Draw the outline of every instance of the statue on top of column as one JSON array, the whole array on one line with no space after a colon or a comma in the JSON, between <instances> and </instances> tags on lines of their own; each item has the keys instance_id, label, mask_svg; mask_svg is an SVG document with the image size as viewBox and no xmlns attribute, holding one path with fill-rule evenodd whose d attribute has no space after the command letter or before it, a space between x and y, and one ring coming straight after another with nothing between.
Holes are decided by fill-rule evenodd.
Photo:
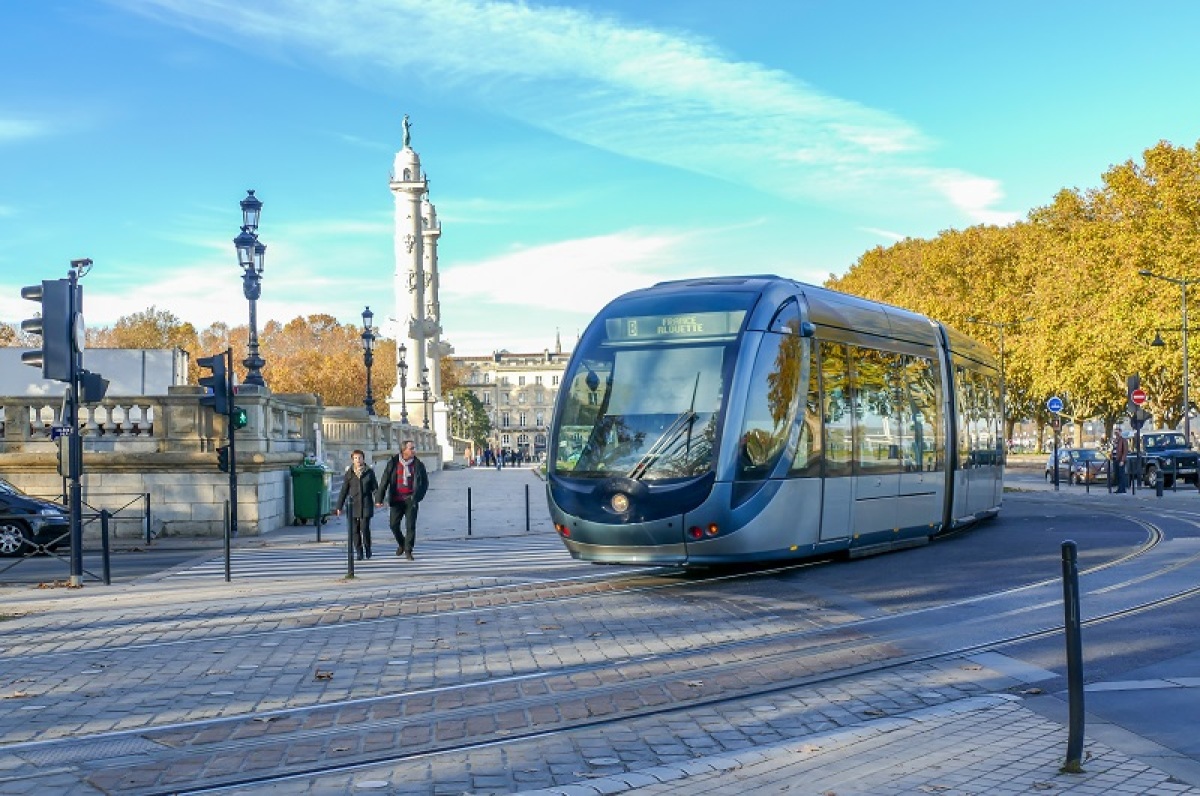
<instances>
[{"instance_id":1,"label":"statue on top of column","mask_svg":"<svg viewBox=\"0 0 1200 796\"><path fill-rule=\"evenodd\" d=\"M402 122L402 148L410 148L410 123L408 114L405 114Z\"/></svg>"}]
</instances>

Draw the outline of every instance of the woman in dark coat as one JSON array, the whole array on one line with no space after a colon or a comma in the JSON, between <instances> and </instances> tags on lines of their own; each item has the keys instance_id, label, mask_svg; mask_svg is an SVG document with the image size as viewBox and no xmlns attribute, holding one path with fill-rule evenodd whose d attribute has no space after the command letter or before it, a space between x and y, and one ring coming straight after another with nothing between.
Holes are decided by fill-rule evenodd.
<instances>
[{"instance_id":1,"label":"woman in dark coat","mask_svg":"<svg viewBox=\"0 0 1200 796\"><path fill-rule=\"evenodd\" d=\"M378 489L378 481L373 471L365 462L365 454L360 450L354 450L351 455L352 464L347 468L336 504L336 514L340 516L343 505L348 503L347 514L351 529L358 561L372 556L370 522L374 512L374 496Z\"/></svg>"}]
</instances>

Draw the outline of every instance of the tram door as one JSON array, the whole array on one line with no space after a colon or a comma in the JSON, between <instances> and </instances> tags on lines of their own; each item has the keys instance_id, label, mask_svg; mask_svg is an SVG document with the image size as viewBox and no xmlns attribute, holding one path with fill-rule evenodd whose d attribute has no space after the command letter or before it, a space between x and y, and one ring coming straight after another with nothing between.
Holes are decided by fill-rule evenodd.
<instances>
[{"instance_id":1,"label":"tram door","mask_svg":"<svg viewBox=\"0 0 1200 796\"><path fill-rule=\"evenodd\" d=\"M849 375L848 345L826 341L820 344L819 368L821 376L820 409L822 416L824 463L822 483L822 500L820 538L822 542L846 538L850 535L855 493L852 469L853 439L853 409Z\"/></svg>"}]
</instances>

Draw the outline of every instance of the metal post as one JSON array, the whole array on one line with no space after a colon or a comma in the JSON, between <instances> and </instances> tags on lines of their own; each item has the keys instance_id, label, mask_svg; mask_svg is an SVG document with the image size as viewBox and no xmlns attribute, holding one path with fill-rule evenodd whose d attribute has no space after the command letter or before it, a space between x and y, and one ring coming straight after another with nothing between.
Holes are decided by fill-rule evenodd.
<instances>
[{"instance_id":1,"label":"metal post","mask_svg":"<svg viewBox=\"0 0 1200 796\"><path fill-rule=\"evenodd\" d=\"M143 493L143 501L144 507L143 511L144 519L146 544L149 545L151 542L151 527L150 504L150 493Z\"/></svg>"},{"instance_id":2,"label":"metal post","mask_svg":"<svg viewBox=\"0 0 1200 796\"><path fill-rule=\"evenodd\" d=\"M82 441L78 416L81 361L81 352L73 350L70 355L69 382L66 394L66 409L69 420L68 448L70 529L71 549L69 585L73 588L82 588L83 561L82 552L83 543L81 483L82 467ZM78 289L77 272L73 268L69 272L69 318L73 324L80 308L76 306Z\"/></svg>"},{"instance_id":3,"label":"metal post","mask_svg":"<svg viewBox=\"0 0 1200 796\"><path fill-rule=\"evenodd\" d=\"M1068 773L1082 773L1081 765L1084 735L1084 697L1082 663L1081 628L1076 544L1069 540L1062 543L1062 563L1064 598L1066 651L1069 701L1069 733L1066 760L1061 770Z\"/></svg>"},{"instance_id":4,"label":"metal post","mask_svg":"<svg viewBox=\"0 0 1200 796\"><path fill-rule=\"evenodd\" d=\"M1191 281L1185 279L1181 281L1182 305L1183 377L1183 413L1185 444L1191 446L1190 423L1189 377L1188 370L1188 330L1187 307L1187 288Z\"/></svg>"},{"instance_id":5,"label":"metal post","mask_svg":"<svg viewBox=\"0 0 1200 796\"><path fill-rule=\"evenodd\" d=\"M1054 463L1053 480L1054 490L1058 492L1060 483L1059 472L1059 444L1060 438L1057 418L1056 417L1054 431L1054 444L1053 453Z\"/></svg>"},{"instance_id":6,"label":"metal post","mask_svg":"<svg viewBox=\"0 0 1200 796\"><path fill-rule=\"evenodd\" d=\"M235 435L233 424L233 418L235 409L230 381L233 373L233 354L231 346L225 352L227 377L225 387L227 394L228 415L226 419L227 435L229 451L229 496L231 507L229 526L230 536L236 538L238 534L237 515L237 465Z\"/></svg>"},{"instance_id":7,"label":"metal post","mask_svg":"<svg viewBox=\"0 0 1200 796\"><path fill-rule=\"evenodd\" d=\"M110 553L109 536L109 524L111 513L106 509L102 509L100 512L103 579L104 585L111 585Z\"/></svg>"},{"instance_id":8,"label":"metal post","mask_svg":"<svg viewBox=\"0 0 1200 796\"><path fill-rule=\"evenodd\" d=\"M525 483L524 488L525 510L525 528L526 532L530 532L530 508L529 485Z\"/></svg>"},{"instance_id":9,"label":"metal post","mask_svg":"<svg viewBox=\"0 0 1200 796\"><path fill-rule=\"evenodd\" d=\"M467 487L467 532L468 536L472 536L472 496L471 487Z\"/></svg>"},{"instance_id":10,"label":"metal post","mask_svg":"<svg viewBox=\"0 0 1200 796\"><path fill-rule=\"evenodd\" d=\"M353 520L351 517L351 512L347 512L347 567L346 578L351 579L355 578L354 559L354 535ZM318 527L321 521L318 517L317 521Z\"/></svg>"},{"instance_id":11,"label":"metal post","mask_svg":"<svg viewBox=\"0 0 1200 796\"><path fill-rule=\"evenodd\" d=\"M223 541L224 553L224 575L226 583L231 581L231 531L230 526L231 522L230 501L226 499L225 504L224 527L224 537Z\"/></svg>"}]
</instances>

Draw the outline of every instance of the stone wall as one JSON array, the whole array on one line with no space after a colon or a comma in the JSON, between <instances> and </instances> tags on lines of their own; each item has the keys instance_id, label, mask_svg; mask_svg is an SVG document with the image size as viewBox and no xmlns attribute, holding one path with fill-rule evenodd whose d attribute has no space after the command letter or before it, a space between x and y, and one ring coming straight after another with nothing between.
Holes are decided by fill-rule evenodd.
<instances>
[{"instance_id":1,"label":"stone wall","mask_svg":"<svg viewBox=\"0 0 1200 796\"><path fill-rule=\"evenodd\" d=\"M216 468L216 448L225 443L225 420L199 404L200 387L172 387L168 395L113 398L80 409L79 422L84 444L83 498L89 513L105 508L117 512L113 533L119 537L151 534L221 536L225 506L229 493L229 476ZM363 449L374 464L399 451L402 440L412 438L430 469L441 467L440 449L432 432L366 414L364 408L324 408L314 394L271 394L242 386L234 402L248 412L249 425L235 433L239 535L253 535L293 523L292 468L321 447L322 459L340 474L354 448ZM61 423L61 398L11 397L0 399L0 476L33 495L57 498L63 493L64 481L58 473L59 443L51 439L51 428ZM85 539L99 534L95 522L85 525ZM149 495L149 522L143 508Z\"/></svg>"}]
</instances>

